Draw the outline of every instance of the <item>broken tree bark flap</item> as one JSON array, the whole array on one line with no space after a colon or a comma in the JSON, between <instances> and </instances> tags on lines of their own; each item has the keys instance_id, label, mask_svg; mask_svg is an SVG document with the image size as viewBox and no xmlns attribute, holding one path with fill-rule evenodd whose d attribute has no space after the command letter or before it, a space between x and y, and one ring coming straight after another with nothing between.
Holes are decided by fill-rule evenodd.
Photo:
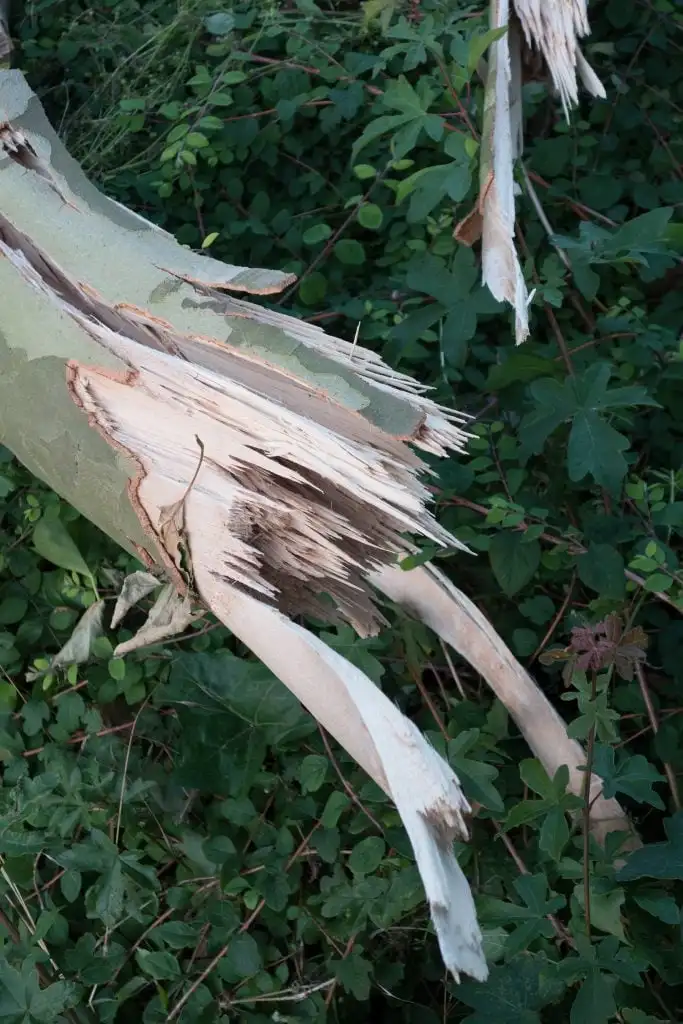
<instances>
[{"instance_id":1,"label":"broken tree bark flap","mask_svg":"<svg viewBox=\"0 0 683 1024\"><path fill-rule=\"evenodd\" d=\"M351 623L361 635L375 633L383 623L368 576L382 579L405 549L406 531L447 547L456 543L430 513L418 449L439 455L464 449L466 418L436 405L417 382L389 368L380 357L283 314L228 295L225 288L262 293L288 284L288 275L226 266L181 247L168 235L97 193L61 145L19 73L0 72L0 282L0 291L13 299L4 305L0 345L0 437L19 459L107 533L174 584L163 591L151 629L184 628L195 594L278 675L396 803L413 845L445 961L451 971L486 977L472 896L452 852L453 837L464 837L467 804L454 773L413 726L363 674L288 617L301 614ZM478 653L497 637L486 623L474 620ZM501 667L518 686L513 659ZM437 629L459 649L442 620ZM535 690L529 680L526 692L532 710Z\"/></svg>"},{"instance_id":2,"label":"broken tree bark flap","mask_svg":"<svg viewBox=\"0 0 683 1024\"><path fill-rule=\"evenodd\" d=\"M568 120L571 108L579 101L577 77L592 96L605 97L604 87L580 50L579 40L589 32L586 0L490 0L490 24L492 29L508 29L490 48L485 80L484 118L480 164L480 192L477 208L455 227L455 237L468 245L481 220L482 248L482 279L497 300L511 305L515 314L515 337L518 345L529 335L528 307L532 297L528 294L515 242L515 195L518 190L514 178L514 164L521 157L523 145L521 57L522 33L528 46L538 49L544 58Z\"/></svg>"},{"instance_id":3,"label":"broken tree bark flap","mask_svg":"<svg viewBox=\"0 0 683 1024\"><path fill-rule=\"evenodd\" d=\"M418 617L478 671L511 715L531 749L551 779L562 765L568 766L570 773L569 788L578 796L583 794L585 756L579 744L568 736L566 726L557 712L513 655L479 609L456 587L430 564L406 573L397 568L385 568L372 579L377 588ZM595 775L591 779L590 798L591 831L602 844L609 832L626 832L632 844L635 836L628 818L617 800L602 796L602 781Z\"/></svg>"}]
</instances>

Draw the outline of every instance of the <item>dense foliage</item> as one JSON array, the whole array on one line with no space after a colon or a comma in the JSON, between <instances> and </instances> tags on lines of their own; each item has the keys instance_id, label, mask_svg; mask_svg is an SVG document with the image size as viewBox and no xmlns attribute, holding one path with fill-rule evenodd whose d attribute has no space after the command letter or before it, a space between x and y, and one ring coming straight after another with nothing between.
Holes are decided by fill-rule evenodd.
<instances>
[{"instance_id":1,"label":"dense foliage","mask_svg":"<svg viewBox=\"0 0 683 1024\"><path fill-rule=\"evenodd\" d=\"M358 664L420 724L452 763L476 807L472 841L461 857L475 890L493 976L487 985L445 979L407 842L394 809L353 763L332 746L294 699L215 622L202 619L179 641L117 659L112 648L135 629L135 614L97 640L87 668L48 671L83 610L112 595L132 562L5 455L0 466L0 891L0 1021L161 1022L403 1021L407 1024L676 1021L683 1017L683 820L677 778L683 770L683 431L680 260L683 189L683 16L670 0L594 2L588 55L607 86L608 100L586 102L567 125L533 54L525 67L526 176L520 176L519 237L526 275L535 285L531 342L514 350L510 317L480 286L477 249L455 243L452 231L476 203L482 88L476 68L490 40L482 7L452 0L369 0L367 4L240 0L220 11L205 0L27 1L15 27L21 64L74 154L111 195L167 227L183 242L232 262L294 270L301 281L280 303L302 317L378 348L391 363L434 385L439 399L476 416L470 458L437 466L439 518L478 554L440 556L440 563L480 605L589 747L594 768L629 809L647 845L625 861L585 840L580 799L564 795L564 778L547 779L488 692L464 665L451 665L430 632L388 609L394 629L364 642L344 628L325 639Z\"/></svg>"}]
</instances>

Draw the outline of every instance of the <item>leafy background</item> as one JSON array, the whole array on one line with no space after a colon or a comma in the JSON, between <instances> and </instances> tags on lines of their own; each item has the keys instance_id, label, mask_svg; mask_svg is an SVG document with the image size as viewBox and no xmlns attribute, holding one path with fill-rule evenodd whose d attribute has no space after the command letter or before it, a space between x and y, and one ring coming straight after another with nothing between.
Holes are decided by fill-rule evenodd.
<instances>
[{"instance_id":1,"label":"leafy background","mask_svg":"<svg viewBox=\"0 0 683 1024\"><path fill-rule=\"evenodd\" d=\"M587 842L581 799L565 796L563 774L549 781L480 680L461 662L450 663L430 631L389 609L393 629L368 642L343 629L323 634L408 712L450 760L475 806L472 841L460 855L475 890L492 976L486 986L445 978L407 841L393 807L269 674L209 617L177 641L117 659L113 647L140 625L135 613L97 639L87 667L49 669L83 612L112 597L132 562L2 452L0 456L0 888L0 1022L380 1021L533 1024L540 1021L643 1024L683 1018L683 820L678 785L683 766L682 402L683 100L681 11L668 0L593 2L587 55L607 86L607 101L584 101L568 125L533 54L525 62L526 175L520 174L518 237L527 278L534 288L531 341L515 350L509 315L479 285L478 252L453 241L453 230L475 204L483 89L476 68L491 39L481 5L433 0L281 3L241 0L221 9L203 0L27 1L16 14L17 58L74 155L110 194L171 230L181 242L232 262L293 270L300 281L277 305L351 339L360 323L360 341L435 388L435 397L476 417L470 458L439 464L435 499L440 519L479 556L442 556L440 563L479 604L590 750L593 766L630 812L647 844L627 858Z\"/></svg>"}]
</instances>

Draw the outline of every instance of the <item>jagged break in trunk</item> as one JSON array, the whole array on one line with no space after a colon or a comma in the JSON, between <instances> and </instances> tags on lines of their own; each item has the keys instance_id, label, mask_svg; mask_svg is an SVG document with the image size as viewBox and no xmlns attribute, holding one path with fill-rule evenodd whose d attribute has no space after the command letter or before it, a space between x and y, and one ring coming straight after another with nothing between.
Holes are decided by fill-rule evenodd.
<instances>
[{"instance_id":1,"label":"jagged break in trunk","mask_svg":"<svg viewBox=\"0 0 683 1024\"><path fill-rule=\"evenodd\" d=\"M468 835L464 817L469 809L455 775L415 728L361 672L288 617L299 612L349 622L364 636L381 628L374 587L414 609L455 648L471 658L512 712L548 771L569 763L576 791L581 753L552 709L482 617L452 585L427 568L415 575L416 588L407 591L395 561L409 550L403 534L418 534L444 546L455 543L430 514L416 449L442 455L463 449L465 418L436 406L418 383L388 368L379 357L296 320L225 293L267 294L287 286L292 278L270 271L231 267L178 246L172 237L98 193L64 150L19 72L0 72L0 288L5 297L0 335L0 437L24 463L145 564L167 575L184 599L194 596L210 609L270 667L396 803L414 848L445 962L451 971L484 978L487 972L470 890L453 854L452 839ZM619 805L603 799L596 779L592 812L595 829L628 826ZM546 741L534 722L542 720L550 730Z\"/></svg>"}]
</instances>

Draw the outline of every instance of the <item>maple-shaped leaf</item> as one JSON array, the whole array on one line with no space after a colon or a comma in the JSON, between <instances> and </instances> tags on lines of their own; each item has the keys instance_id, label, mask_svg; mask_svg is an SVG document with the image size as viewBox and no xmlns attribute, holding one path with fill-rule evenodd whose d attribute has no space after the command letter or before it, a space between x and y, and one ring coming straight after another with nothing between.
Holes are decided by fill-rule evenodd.
<instances>
[{"instance_id":1,"label":"maple-shaped leaf","mask_svg":"<svg viewBox=\"0 0 683 1024\"><path fill-rule=\"evenodd\" d=\"M627 409L642 405L657 405L644 388L636 385L608 388L612 369L607 363L598 363L589 367L582 375L569 377L561 382L548 378L534 381L529 388L534 404L533 410L524 417L519 428L520 452L523 457L541 452L548 437L563 423L571 423L568 445L567 466L570 479L577 483L589 473L598 484L613 492L617 491L627 471L627 465L623 453L629 446L628 439L611 425L604 416L606 412L617 409Z\"/></svg>"},{"instance_id":2,"label":"maple-shaped leaf","mask_svg":"<svg viewBox=\"0 0 683 1024\"><path fill-rule=\"evenodd\" d=\"M635 665L644 660L648 639L641 627L635 627L625 631L618 615L612 614L597 624L590 626L573 627L568 651L574 658L574 667L581 671L599 671L613 664L619 676L630 681L633 677Z\"/></svg>"},{"instance_id":3,"label":"maple-shaped leaf","mask_svg":"<svg viewBox=\"0 0 683 1024\"><path fill-rule=\"evenodd\" d=\"M603 744L597 744L595 749L593 769L603 780L603 796L610 798L621 792L640 802L647 803L663 810L665 806L661 798L652 788L654 783L667 781L642 754L628 755L621 753L618 758L614 748Z\"/></svg>"}]
</instances>

